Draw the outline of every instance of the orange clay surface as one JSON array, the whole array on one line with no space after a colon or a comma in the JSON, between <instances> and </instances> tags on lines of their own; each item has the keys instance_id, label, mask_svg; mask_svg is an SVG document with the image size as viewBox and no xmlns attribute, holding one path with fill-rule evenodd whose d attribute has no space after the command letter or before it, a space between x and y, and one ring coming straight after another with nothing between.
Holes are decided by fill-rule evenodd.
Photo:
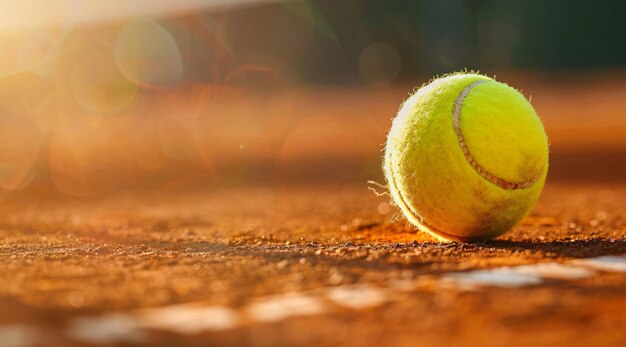
<instances>
[{"instance_id":1,"label":"orange clay surface","mask_svg":"<svg viewBox=\"0 0 626 347\"><path fill-rule=\"evenodd\" d=\"M623 204L626 194L626 185L549 184L534 212L509 233L491 242L471 244L441 244L416 231L405 221L393 221L398 213L387 205L387 198L374 196L364 185L305 185L212 189L164 195L116 196L86 203L79 200L44 198L36 201L26 200L4 201L0 230L0 329L18 325L36 331L36 346L91 345L95 343L76 340L68 333L75 319L190 302L205 306L226 308L235 313L243 312L253 303L289 293L315 293L335 287L367 285L385 292L385 299L372 307L346 308L336 303L316 312L267 321L249 316L230 328L189 333L142 328L142 339L128 341L123 338L107 340L106 344L171 346L238 345L432 345L445 342L472 345L547 345L566 342L570 345L623 345L626 341L626 272L599 272L590 277L565 281L548 280L540 284L516 288L486 287L465 291L455 287L438 285L438 279L451 272L524 264L569 262L573 259L626 253L626 221Z\"/></svg>"},{"instance_id":2,"label":"orange clay surface","mask_svg":"<svg viewBox=\"0 0 626 347\"><path fill-rule=\"evenodd\" d=\"M277 96L279 101L289 98L289 105L263 108L237 105L226 106L219 114L248 114L253 108L260 120L278 120L289 111L287 128L271 139L269 148L244 143L226 153L235 160L255 159L256 169L242 174L239 161L229 162L213 156L214 171L201 175L183 161L173 161L129 177L116 189L110 188L119 183L114 170L96 170L98 166L75 166L40 155L39 174L27 190L2 196L0 212L0 347L29 346L449 346L625 346L626 338L626 269L622 268L590 268L576 263L582 259L626 255L626 122L623 115L626 84L610 77L602 80L586 79L585 83L521 82L511 84L533 92L533 101L551 139L551 166L546 187L534 211L510 232L492 241L470 244L440 243L410 226L385 195L378 196L368 189L367 179L381 181L380 150L392 117L409 89L358 91L299 91ZM570 272L549 272L537 277L509 273L508 267L527 264L567 265ZM489 268L487 279L507 279L484 284L460 281L458 276ZM58 168L90 173L78 181L54 174ZM218 154L235 135L227 132L223 137L200 136L221 145L213 150ZM109 150L82 158L111 159L111 154L128 152ZM235 156L250 149L267 151L258 156ZM299 120L290 104L298 105L308 118ZM170 139L174 145L188 136Z\"/></svg>"}]
</instances>

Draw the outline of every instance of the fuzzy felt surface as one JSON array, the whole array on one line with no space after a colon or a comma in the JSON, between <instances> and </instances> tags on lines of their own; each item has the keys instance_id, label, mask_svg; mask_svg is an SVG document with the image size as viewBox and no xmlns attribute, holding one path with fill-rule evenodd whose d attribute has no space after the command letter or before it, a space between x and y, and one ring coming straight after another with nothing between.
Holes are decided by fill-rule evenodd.
<instances>
[{"instance_id":1,"label":"fuzzy felt surface","mask_svg":"<svg viewBox=\"0 0 626 347\"><path fill-rule=\"evenodd\" d=\"M473 88L463 101L461 112L461 130L469 151L477 162L489 172L509 182L522 182L531 180L540 175L545 166L548 154L548 141L542 124L529 102L518 92L512 88L502 83L492 81L487 83L483 83Z\"/></svg>"},{"instance_id":2,"label":"fuzzy felt surface","mask_svg":"<svg viewBox=\"0 0 626 347\"><path fill-rule=\"evenodd\" d=\"M419 228L445 239L467 241L494 237L507 231L522 219L534 205L543 187L548 167L548 141L540 121L532 107L518 91L478 74L455 74L436 80L422 88L406 100L394 121L387 140L384 164L385 174L393 200L402 210L409 220ZM460 128L469 152L480 165L494 175L511 182L535 179L529 187L516 189L505 189L489 181L472 166L464 154L453 126L454 102L469 84L485 80L467 93L461 107Z\"/></svg>"}]
</instances>

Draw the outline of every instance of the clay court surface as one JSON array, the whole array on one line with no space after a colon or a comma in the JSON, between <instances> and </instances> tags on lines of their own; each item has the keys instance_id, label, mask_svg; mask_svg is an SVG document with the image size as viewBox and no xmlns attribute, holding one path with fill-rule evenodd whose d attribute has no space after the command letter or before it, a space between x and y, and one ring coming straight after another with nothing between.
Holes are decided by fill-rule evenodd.
<instances>
[{"instance_id":1,"label":"clay court surface","mask_svg":"<svg viewBox=\"0 0 626 347\"><path fill-rule=\"evenodd\" d=\"M384 193L384 189L367 183L368 178L382 183L379 154L390 119L409 89L405 85L392 91L286 91L274 105L286 98L314 120L302 126L292 108L269 107L262 97L248 99L268 107L258 107L261 121L290 110L288 126L269 140L268 155L257 157L253 169L242 175L236 163L215 159L213 168L197 171L176 161L162 162L152 171L140 168L123 181L110 172L95 171L77 184L65 176L53 160L46 167L53 180L36 179L28 189L3 196L0 217L0 346L294 346L298 345L413 346L456 345L485 346L621 346L626 345L626 158L623 104L626 86L613 80L588 80L585 86L520 81L522 89L533 90L533 101L552 141L552 163L548 182L538 205L520 225L494 241L470 244L442 243L412 228L385 195L377 196L368 187ZM237 105L225 105L226 115L246 113ZM354 128L328 123L342 114L352 115L341 120ZM296 123L301 136L289 136ZM358 132L360 141L343 135ZM113 156L126 151L108 149ZM586 117L592 109L598 117Z\"/></svg>"}]
</instances>

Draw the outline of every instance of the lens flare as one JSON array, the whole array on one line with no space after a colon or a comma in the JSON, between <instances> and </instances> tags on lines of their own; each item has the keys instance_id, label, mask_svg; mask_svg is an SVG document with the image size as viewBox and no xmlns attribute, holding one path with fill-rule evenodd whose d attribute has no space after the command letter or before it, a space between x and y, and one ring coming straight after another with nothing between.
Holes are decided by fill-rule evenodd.
<instances>
[{"instance_id":1,"label":"lens flare","mask_svg":"<svg viewBox=\"0 0 626 347\"><path fill-rule=\"evenodd\" d=\"M0 32L0 77L6 77L20 72L34 69L48 62L54 57L70 29L44 29L38 28L25 31L10 31Z\"/></svg>"},{"instance_id":2,"label":"lens flare","mask_svg":"<svg viewBox=\"0 0 626 347\"><path fill-rule=\"evenodd\" d=\"M69 86L76 99L86 110L99 114L103 114L115 112L132 103L136 96L137 92L137 86L131 82L121 73L116 64L113 52L107 51L102 51L85 56L75 68L70 77Z\"/></svg>"},{"instance_id":3,"label":"lens flare","mask_svg":"<svg viewBox=\"0 0 626 347\"><path fill-rule=\"evenodd\" d=\"M157 134L160 147L163 155L172 161L180 164L191 165L202 163L197 149L197 145L195 140L193 123L184 121L180 119L176 119L162 114L156 119L157 125Z\"/></svg>"},{"instance_id":4,"label":"lens flare","mask_svg":"<svg viewBox=\"0 0 626 347\"><path fill-rule=\"evenodd\" d=\"M182 58L176 42L171 35L156 22L149 19L141 19L130 22L122 29L115 43L115 53L117 62L123 74L131 81L143 87L156 89L174 87L182 82L183 74Z\"/></svg>"},{"instance_id":5,"label":"lens flare","mask_svg":"<svg viewBox=\"0 0 626 347\"><path fill-rule=\"evenodd\" d=\"M182 119L195 119L205 112L215 100L217 96L216 87L208 84L195 84L173 90L160 91L155 94L156 102L163 113L170 117Z\"/></svg>"},{"instance_id":6,"label":"lens flare","mask_svg":"<svg viewBox=\"0 0 626 347\"><path fill-rule=\"evenodd\" d=\"M53 183L59 191L72 195L85 197L98 196L108 193L125 181L133 170L135 160L131 144L132 134L126 131L118 131L114 128L103 126L97 118L93 118L88 125L76 132L60 135L53 138L50 144L49 164L50 174Z\"/></svg>"},{"instance_id":7,"label":"lens flare","mask_svg":"<svg viewBox=\"0 0 626 347\"><path fill-rule=\"evenodd\" d=\"M41 131L45 133L55 133L57 134L76 130L84 124L87 120L87 116L84 110L68 89L62 88L56 88L51 91L44 97L40 101L36 106L34 116L35 121Z\"/></svg>"},{"instance_id":8,"label":"lens flare","mask_svg":"<svg viewBox=\"0 0 626 347\"><path fill-rule=\"evenodd\" d=\"M7 190L20 190L26 188L35 176L35 164L39 151L41 136L29 113L27 105L15 100L2 99L0 105L0 187Z\"/></svg>"}]
</instances>

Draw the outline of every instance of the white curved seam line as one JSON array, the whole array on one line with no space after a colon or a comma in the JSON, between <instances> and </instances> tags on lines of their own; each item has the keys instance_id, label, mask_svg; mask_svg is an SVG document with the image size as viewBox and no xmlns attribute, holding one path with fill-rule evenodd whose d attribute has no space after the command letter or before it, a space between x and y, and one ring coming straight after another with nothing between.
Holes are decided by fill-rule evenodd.
<instances>
[{"instance_id":1,"label":"white curved seam line","mask_svg":"<svg viewBox=\"0 0 626 347\"><path fill-rule=\"evenodd\" d=\"M478 164L470 152L465 141L461 131L460 122L461 107L462 107L464 100L473 88L481 84L488 82L487 80L479 80L473 82L464 88L463 90L455 100L453 110L453 125L459 144L467 162L469 163L478 174L490 182L504 189L513 190L527 188L534 184L541 175L542 169L537 176L533 177L532 179L521 182L511 182L501 178L493 174Z\"/></svg>"}]
</instances>

